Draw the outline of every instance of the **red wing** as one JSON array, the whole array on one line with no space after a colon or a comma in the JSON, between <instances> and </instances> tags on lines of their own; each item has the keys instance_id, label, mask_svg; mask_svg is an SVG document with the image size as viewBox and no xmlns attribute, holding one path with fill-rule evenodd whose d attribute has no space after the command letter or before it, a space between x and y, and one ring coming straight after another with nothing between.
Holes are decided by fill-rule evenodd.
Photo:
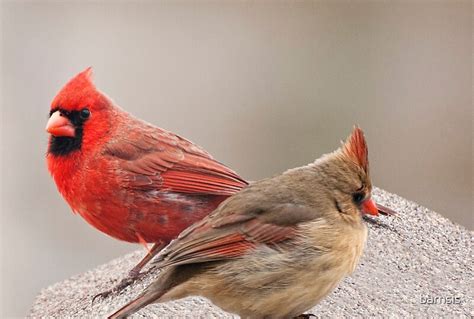
<instances>
[{"instance_id":1,"label":"red wing","mask_svg":"<svg viewBox=\"0 0 474 319\"><path fill-rule=\"evenodd\" d=\"M224 165L216 161L206 152L192 143L169 132L159 130L155 128L153 134L148 134L141 132L130 132L127 138L108 145L106 154L111 155L118 159L123 179L127 187L136 189L149 190L169 190L182 193L230 196L248 184L236 174L236 173Z\"/></svg>"},{"instance_id":2,"label":"red wing","mask_svg":"<svg viewBox=\"0 0 474 319\"><path fill-rule=\"evenodd\" d=\"M189 193L211 194L222 195L231 195L237 192L248 184L243 180L234 172L222 164L212 159L191 154L185 154L183 160L177 163L172 167L161 174L163 181L163 187L171 189L178 192Z\"/></svg>"}]
</instances>

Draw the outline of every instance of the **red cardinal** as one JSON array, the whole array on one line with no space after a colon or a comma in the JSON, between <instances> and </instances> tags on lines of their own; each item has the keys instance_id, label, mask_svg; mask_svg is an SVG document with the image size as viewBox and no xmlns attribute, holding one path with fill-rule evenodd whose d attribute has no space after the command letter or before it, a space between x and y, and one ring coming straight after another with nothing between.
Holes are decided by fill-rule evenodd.
<instances>
[{"instance_id":1,"label":"red cardinal","mask_svg":"<svg viewBox=\"0 0 474 319\"><path fill-rule=\"evenodd\" d=\"M47 166L60 192L72 209L97 229L117 239L135 243L157 243L150 254L131 272L132 276L137 275L143 265L166 244L176 237L181 231L213 210L225 199L248 184L232 170L213 159L211 155L195 144L175 134L152 125L134 117L117 106L112 100L96 89L91 79L92 71L89 67L69 81L53 100L46 129L51 134L47 154Z\"/></svg>"}]
</instances>

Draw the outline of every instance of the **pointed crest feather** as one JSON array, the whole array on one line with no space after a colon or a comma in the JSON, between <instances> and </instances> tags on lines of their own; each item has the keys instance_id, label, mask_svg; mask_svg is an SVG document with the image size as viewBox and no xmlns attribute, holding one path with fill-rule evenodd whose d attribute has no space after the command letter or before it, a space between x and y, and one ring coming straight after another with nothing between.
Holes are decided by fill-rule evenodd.
<instances>
[{"instance_id":1,"label":"pointed crest feather","mask_svg":"<svg viewBox=\"0 0 474 319\"><path fill-rule=\"evenodd\" d=\"M88 96L92 96L96 91L95 85L92 80L93 74L92 66L87 68L79 73L66 83L66 85L62 88L53 101L50 108L54 108L60 106L67 110L72 110L76 107L83 107L83 105L77 105L80 101Z\"/></svg>"},{"instance_id":2,"label":"pointed crest feather","mask_svg":"<svg viewBox=\"0 0 474 319\"><path fill-rule=\"evenodd\" d=\"M93 70L91 66L86 68L86 69L79 73L67 83L67 86L72 85L77 86L75 87L86 86L94 86L93 81Z\"/></svg>"},{"instance_id":3,"label":"pointed crest feather","mask_svg":"<svg viewBox=\"0 0 474 319\"><path fill-rule=\"evenodd\" d=\"M82 75L86 78L91 82L92 82L93 76L93 70L92 66L90 66L88 67L78 75Z\"/></svg>"},{"instance_id":4,"label":"pointed crest feather","mask_svg":"<svg viewBox=\"0 0 474 319\"><path fill-rule=\"evenodd\" d=\"M359 165L364 171L368 172L368 150L363 131L357 126L355 126L351 135L347 139L342 148L343 153L353 161Z\"/></svg>"},{"instance_id":5,"label":"pointed crest feather","mask_svg":"<svg viewBox=\"0 0 474 319\"><path fill-rule=\"evenodd\" d=\"M71 91L72 92L82 90L82 89L93 88L95 89L95 86L93 82L93 71L92 67L89 67L79 73L75 76L64 86L63 90Z\"/></svg>"}]
</instances>

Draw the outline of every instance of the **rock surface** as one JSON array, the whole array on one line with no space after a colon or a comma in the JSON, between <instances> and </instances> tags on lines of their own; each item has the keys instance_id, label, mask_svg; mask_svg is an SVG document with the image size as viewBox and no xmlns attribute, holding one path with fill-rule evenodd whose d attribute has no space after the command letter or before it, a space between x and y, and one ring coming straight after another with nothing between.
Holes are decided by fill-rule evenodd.
<instances>
[{"instance_id":1,"label":"rock surface","mask_svg":"<svg viewBox=\"0 0 474 319\"><path fill-rule=\"evenodd\" d=\"M310 312L320 317L450 317L474 317L472 282L473 276L473 264L471 246L474 237L472 232L417 204L379 189L374 189L375 200L399 212L397 217L380 217L381 226L370 224L368 243L363 257L355 272L341 283L336 290ZM140 250L117 259L89 271L43 289L38 296L31 310L30 317L57 317L102 318L116 310L133 298L148 285L153 276L149 276L129 287L117 295L91 302L93 296L115 285L136 263L145 253ZM173 302L151 305L132 316L136 318L232 318L236 316L224 312L205 299L195 297Z\"/></svg>"}]
</instances>

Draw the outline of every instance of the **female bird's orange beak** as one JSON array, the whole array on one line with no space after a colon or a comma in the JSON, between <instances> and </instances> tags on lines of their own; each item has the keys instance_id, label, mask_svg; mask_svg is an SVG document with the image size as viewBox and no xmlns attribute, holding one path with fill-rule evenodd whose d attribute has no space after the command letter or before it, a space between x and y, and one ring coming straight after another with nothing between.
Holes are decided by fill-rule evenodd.
<instances>
[{"instance_id":1,"label":"female bird's orange beak","mask_svg":"<svg viewBox=\"0 0 474 319\"><path fill-rule=\"evenodd\" d=\"M75 135L75 129L69 119L61 115L60 111L55 111L51 116L48 121L46 128L47 132L55 136L74 137Z\"/></svg>"},{"instance_id":2,"label":"female bird's orange beak","mask_svg":"<svg viewBox=\"0 0 474 319\"><path fill-rule=\"evenodd\" d=\"M375 203L372 199L368 198L370 199L365 200L361 205L361 209L363 214L368 214L372 215L377 216L379 215L379 211Z\"/></svg>"}]
</instances>

